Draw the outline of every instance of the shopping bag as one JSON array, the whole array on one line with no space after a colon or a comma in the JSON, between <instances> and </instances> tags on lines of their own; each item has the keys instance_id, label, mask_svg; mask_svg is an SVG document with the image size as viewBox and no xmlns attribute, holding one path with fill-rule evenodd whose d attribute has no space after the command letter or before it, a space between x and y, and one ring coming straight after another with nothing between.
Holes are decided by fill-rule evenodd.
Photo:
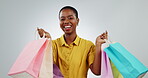
<instances>
[{"instance_id":1,"label":"shopping bag","mask_svg":"<svg viewBox=\"0 0 148 78\"><path fill-rule=\"evenodd\" d=\"M114 78L112 73L111 64L110 66L110 61L107 54L103 51L102 52L101 57L102 55L101 60L101 78Z\"/></svg>"},{"instance_id":2,"label":"shopping bag","mask_svg":"<svg viewBox=\"0 0 148 78\"><path fill-rule=\"evenodd\" d=\"M57 65L55 64L53 64L53 78L64 78Z\"/></svg>"},{"instance_id":3,"label":"shopping bag","mask_svg":"<svg viewBox=\"0 0 148 78\"><path fill-rule=\"evenodd\" d=\"M107 54L116 67L122 75L124 78L138 78L138 76L139 76L146 73L148 70L148 68L145 66L135 57L128 51L119 43L112 43L114 44L109 44L109 47L105 48L104 50Z\"/></svg>"},{"instance_id":4,"label":"shopping bag","mask_svg":"<svg viewBox=\"0 0 148 78\"><path fill-rule=\"evenodd\" d=\"M120 73L114 64L110 61L111 65L111 67L113 75L114 78L123 78L122 74Z\"/></svg>"},{"instance_id":5,"label":"shopping bag","mask_svg":"<svg viewBox=\"0 0 148 78\"><path fill-rule=\"evenodd\" d=\"M38 78L38 76L41 65L44 53L48 40L46 39L42 39L38 40L35 40L27 44L24 49L23 49L21 53L11 68L8 74L10 76L14 78Z\"/></svg>"},{"instance_id":6,"label":"shopping bag","mask_svg":"<svg viewBox=\"0 0 148 78\"><path fill-rule=\"evenodd\" d=\"M52 42L50 39L47 45L45 53L43 59L42 64L40 69L39 78L53 78L53 66L52 53L52 46L51 42Z\"/></svg>"},{"instance_id":7,"label":"shopping bag","mask_svg":"<svg viewBox=\"0 0 148 78\"><path fill-rule=\"evenodd\" d=\"M114 64L110 61L111 63L111 67L113 75L114 78L123 78L122 74L120 73ZM147 73L143 73L145 74L141 74L140 76L137 77L139 78L143 78L143 76Z\"/></svg>"}]
</instances>

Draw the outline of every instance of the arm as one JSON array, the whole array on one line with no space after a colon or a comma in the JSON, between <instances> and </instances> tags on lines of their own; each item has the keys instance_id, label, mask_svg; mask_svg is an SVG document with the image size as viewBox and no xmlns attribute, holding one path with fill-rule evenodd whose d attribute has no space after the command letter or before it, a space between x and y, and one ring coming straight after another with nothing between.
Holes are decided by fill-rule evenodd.
<instances>
[{"instance_id":1,"label":"arm","mask_svg":"<svg viewBox=\"0 0 148 78\"><path fill-rule=\"evenodd\" d=\"M93 64L90 65L90 68L92 72L96 75L100 75L101 73L101 45L106 42L105 41L104 39L107 39L107 32L106 32L102 34L96 38L96 51Z\"/></svg>"}]
</instances>

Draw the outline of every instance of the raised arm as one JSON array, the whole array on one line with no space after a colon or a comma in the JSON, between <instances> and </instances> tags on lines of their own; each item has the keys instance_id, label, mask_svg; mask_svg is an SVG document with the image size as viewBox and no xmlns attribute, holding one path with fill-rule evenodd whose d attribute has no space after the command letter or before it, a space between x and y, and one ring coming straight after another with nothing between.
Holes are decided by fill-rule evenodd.
<instances>
[{"instance_id":1,"label":"raised arm","mask_svg":"<svg viewBox=\"0 0 148 78\"><path fill-rule=\"evenodd\" d=\"M108 38L108 35L107 30L106 32L102 34L96 38L96 51L94 61L92 65L90 67L91 71L96 75L100 75L101 73L101 47L104 42L105 44L105 40L103 40Z\"/></svg>"}]
</instances>

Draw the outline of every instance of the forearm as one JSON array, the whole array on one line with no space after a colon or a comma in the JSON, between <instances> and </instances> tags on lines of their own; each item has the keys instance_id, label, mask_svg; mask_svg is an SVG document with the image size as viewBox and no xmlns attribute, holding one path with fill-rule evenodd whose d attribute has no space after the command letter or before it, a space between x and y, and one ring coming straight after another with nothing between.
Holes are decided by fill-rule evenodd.
<instances>
[{"instance_id":1,"label":"forearm","mask_svg":"<svg viewBox=\"0 0 148 78\"><path fill-rule=\"evenodd\" d=\"M96 53L94 59L94 61L90 68L91 68L92 72L96 75L100 75L101 73L101 45L106 42L105 41L104 39L108 39L108 33L106 30L106 32L102 34L96 38Z\"/></svg>"},{"instance_id":2,"label":"forearm","mask_svg":"<svg viewBox=\"0 0 148 78\"><path fill-rule=\"evenodd\" d=\"M96 51L93 64L91 66L91 71L96 75L100 75L101 73L101 44L96 44Z\"/></svg>"}]
</instances>

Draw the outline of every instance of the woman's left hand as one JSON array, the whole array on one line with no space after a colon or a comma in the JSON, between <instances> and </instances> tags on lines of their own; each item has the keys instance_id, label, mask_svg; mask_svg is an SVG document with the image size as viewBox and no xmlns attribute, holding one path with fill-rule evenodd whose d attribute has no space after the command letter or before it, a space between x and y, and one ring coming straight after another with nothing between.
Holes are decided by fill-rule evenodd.
<instances>
[{"instance_id":1,"label":"woman's left hand","mask_svg":"<svg viewBox=\"0 0 148 78\"><path fill-rule=\"evenodd\" d=\"M100 45L106 42L104 39L108 39L108 32L106 30L106 32L100 35L96 38L96 45Z\"/></svg>"}]
</instances>

